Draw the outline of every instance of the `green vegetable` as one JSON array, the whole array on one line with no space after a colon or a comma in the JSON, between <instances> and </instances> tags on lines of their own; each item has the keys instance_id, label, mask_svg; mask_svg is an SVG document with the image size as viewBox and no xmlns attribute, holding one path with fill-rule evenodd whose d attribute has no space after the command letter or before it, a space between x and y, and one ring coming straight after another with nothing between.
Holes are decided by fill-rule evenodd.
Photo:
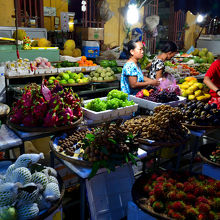
<instances>
[{"instance_id":1,"label":"green vegetable","mask_svg":"<svg viewBox=\"0 0 220 220\"><path fill-rule=\"evenodd\" d=\"M119 72L118 71L117 67L113 66L112 68L111 66L112 71L115 73Z\"/></svg>"},{"instance_id":2,"label":"green vegetable","mask_svg":"<svg viewBox=\"0 0 220 220\"><path fill-rule=\"evenodd\" d=\"M114 89L116 90L112 90L108 93L107 97L108 101L110 99L117 98L124 101L127 100L128 96L128 94L121 91Z\"/></svg>"},{"instance_id":3,"label":"green vegetable","mask_svg":"<svg viewBox=\"0 0 220 220\"><path fill-rule=\"evenodd\" d=\"M109 62L109 66L112 67L117 67L117 63L116 60L110 60Z\"/></svg>"},{"instance_id":4,"label":"green vegetable","mask_svg":"<svg viewBox=\"0 0 220 220\"><path fill-rule=\"evenodd\" d=\"M111 62L107 60L103 60L100 62L100 66L105 68L110 66L109 62Z\"/></svg>"},{"instance_id":5,"label":"green vegetable","mask_svg":"<svg viewBox=\"0 0 220 220\"><path fill-rule=\"evenodd\" d=\"M122 67L117 67L117 73L122 73Z\"/></svg>"}]
</instances>

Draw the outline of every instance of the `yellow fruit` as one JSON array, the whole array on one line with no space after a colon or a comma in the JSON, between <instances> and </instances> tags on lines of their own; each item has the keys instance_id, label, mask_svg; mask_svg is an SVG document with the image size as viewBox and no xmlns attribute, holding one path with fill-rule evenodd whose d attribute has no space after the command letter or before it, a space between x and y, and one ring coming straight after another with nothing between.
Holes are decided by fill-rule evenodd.
<instances>
[{"instance_id":1,"label":"yellow fruit","mask_svg":"<svg viewBox=\"0 0 220 220\"><path fill-rule=\"evenodd\" d=\"M188 88L191 89L195 92L198 88L195 84L190 87Z\"/></svg>"},{"instance_id":2,"label":"yellow fruit","mask_svg":"<svg viewBox=\"0 0 220 220\"><path fill-rule=\"evenodd\" d=\"M51 42L49 41L45 38L42 38L38 40L38 47L50 47L51 46Z\"/></svg>"},{"instance_id":3,"label":"yellow fruit","mask_svg":"<svg viewBox=\"0 0 220 220\"><path fill-rule=\"evenodd\" d=\"M185 90L181 90L181 96L186 97L188 96Z\"/></svg>"},{"instance_id":4,"label":"yellow fruit","mask_svg":"<svg viewBox=\"0 0 220 220\"><path fill-rule=\"evenodd\" d=\"M198 100L198 101L206 99L206 96L199 96L195 98Z\"/></svg>"},{"instance_id":5,"label":"yellow fruit","mask_svg":"<svg viewBox=\"0 0 220 220\"><path fill-rule=\"evenodd\" d=\"M75 48L74 50L73 48L73 57L80 57L82 54L80 49L79 48Z\"/></svg>"},{"instance_id":6,"label":"yellow fruit","mask_svg":"<svg viewBox=\"0 0 220 220\"><path fill-rule=\"evenodd\" d=\"M186 92L187 95L191 95L195 92L191 89L187 89Z\"/></svg>"},{"instance_id":7,"label":"yellow fruit","mask_svg":"<svg viewBox=\"0 0 220 220\"><path fill-rule=\"evenodd\" d=\"M195 99L195 95L190 95L189 94L188 99L191 100Z\"/></svg>"},{"instance_id":8,"label":"yellow fruit","mask_svg":"<svg viewBox=\"0 0 220 220\"><path fill-rule=\"evenodd\" d=\"M192 85L198 82L194 80L191 80L188 84L191 86Z\"/></svg>"},{"instance_id":9,"label":"yellow fruit","mask_svg":"<svg viewBox=\"0 0 220 220\"><path fill-rule=\"evenodd\" d=\"M198 88L201 89L203 88L203 84L202 83L198 83Z\"/></svg>"},{"instance_id":10,"label":"yellow fruit","mask_svg":"<svg viewBox=\"0 0 220 220\"><path fill-rule=\"evenodd\" d=\"M67 40L64 45L64 49L69 49L73 51L75 48L75 41L73 40Z\"/></svg>"},{"instance_id":11,"label":"yellow fruit","mask_svg":"<svg viewBox=\"0 0 220 220\"><path fill-rule=\"evenodd\" d=\"M183 85L180 87L183 89L188 89L189 87L189 85L187 84Z\"/></svg>"},{"instance_id":12,"label":"yellow fruit","mask_svg":"<svg viewBox=\"0 0 220 220\"><path fill-rule=\"evenodd\" d=\"M64 49L63 51L63 55L70 56L74 55L73 54L73 51L69 49Z\"/></svg>"},{"instance_id":13,"label":"yellow fruit","mask_svg":"<svg viewBox=\"0 0 220 220\"><path fill-rule=\"evenodd\" d=\"M197 97L201 95L202 93L202 91L200 90L196 90L198 91L195 91L194 95L195 93L195 97Z\"/></svg>"},{"instance_id":14,"label":"yellow fruit","mask_svg":"<svg viewBox=\"0 0 220 220\"><path fill-rule=\"evenodd\" d=\"M145 96L149 96L150 94L148 90L147 89L143 89L142 91L144 95Z\"/></svg>"},{"instance_id":15,"label":"yellow fruit","mask_svg":"<svg viewBox=\"0 0 220 220\"><path fill-rule=\"evenodd\" d=\"M197 81L197 79L193 77L187 77L183 80L187 81L191 81L192 80Z\"/></svg>"},{"instance_id":16,"label":"yellow fruit","mask_svg":"<svg viewBox=\"0 0 220 220\"><path fill-rule=\"evenodd\" d=\"M206 93L206 94L203 95L208 99L211 98L211 95Z\"/></svg>"},{"instance_id":17,"label":"yellow fruit","mask_svg":"<svg viewBox=\"0 0 220 220\"><path fill-rule=\"evenodd\" d=\"M26 34L25 30L21 29L18 29L17 34L18 32L18 40L22 41L22 39L23 41L25 36L26 38ZM12 38L16 39L16 31L14 31Z\"/></svg>"}]
</instances>

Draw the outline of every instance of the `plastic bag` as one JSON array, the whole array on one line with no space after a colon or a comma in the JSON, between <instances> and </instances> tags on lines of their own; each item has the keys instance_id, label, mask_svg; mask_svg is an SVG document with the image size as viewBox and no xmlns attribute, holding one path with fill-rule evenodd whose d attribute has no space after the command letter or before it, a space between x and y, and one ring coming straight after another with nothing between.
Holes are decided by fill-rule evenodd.
<instances>
[{"instance_id":1,"label":"plastic bag","mask_svg":"<svg viewBox=\"0 0 220 220\"><path fill-rule=\"evenodd\" d=\"M113 17L114 13L109 9L109 5L107 1L105 0L100 0L102 1L98 1L97 8L99 9L98 12L98 19L104 22L107 22L108 21Z\"/></svg>"},{"instance_id":2,"label":"plastic bag","mask_svg":"<svg viewBox=\"0 0 220 220\"><path fill-rule=\"evenodd\" d=\"M168 77L164 79L164 78L159 79L160 83L161 84L157 87L161 90L168 90L170 92L174 92L178 95L180 95L180 89L178 85L177 86L175 78L171 75L168 76Z\"/></svg>"},{"instance_id":3,"label":"plastic bag","mask_svg":"<svg viewBox=\"0 0 220 220\"><path fill-rule=\"evenodd\" d=\"M220 97L213 97L209 100L208 104L213 104L213 103L217 104L217 108L220 109Z\"/></svg>"}]
</instances>

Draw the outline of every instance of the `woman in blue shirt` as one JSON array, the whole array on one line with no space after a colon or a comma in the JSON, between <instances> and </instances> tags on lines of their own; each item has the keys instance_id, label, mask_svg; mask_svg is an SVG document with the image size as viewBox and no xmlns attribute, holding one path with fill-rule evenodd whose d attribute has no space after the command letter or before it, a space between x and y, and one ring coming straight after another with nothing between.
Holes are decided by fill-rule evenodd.
<instances>
[{"instance_id":1,"label":"woman in blue shirt","mask_svg":"<svg viewBox=\"0 0 220 220\"><path fill-rule=\"evenodd\" d=\"M123 68L121 78L121 90L126 93L130 95L135 95L138 91L147 86L150 85L156 86L160 84L158 80L151 79L143 75L140 65L137 61L142 58L144 53L143 49L143 45L141 41L136 41L132 40L128 42L127 46L124 50L129 58Z\"/></svg>"}]
</instances>

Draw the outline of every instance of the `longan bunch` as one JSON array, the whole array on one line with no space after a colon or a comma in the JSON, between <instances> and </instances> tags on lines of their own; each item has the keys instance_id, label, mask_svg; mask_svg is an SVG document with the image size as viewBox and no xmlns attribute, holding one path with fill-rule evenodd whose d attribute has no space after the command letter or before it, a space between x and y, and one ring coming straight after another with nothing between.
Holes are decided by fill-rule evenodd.
<instances>
[{"instance_id":1,"label":"longan bunch","mask_svg":"<svg viewBox=\"0 0 220 220\"><path fill-rule=\"evenodd\" d=\"M70 134L67 138L59 140L58 144L59 146L59 152L63 152L68 155L71 156L73 156L76 149L79 149L76 147L75 149L74 145L78 143L85 138L85 136L89 133L91 133L92 132L87 129L83 130L81 130L75 131L71 136Z\"/></svg>"}]
</instances>

